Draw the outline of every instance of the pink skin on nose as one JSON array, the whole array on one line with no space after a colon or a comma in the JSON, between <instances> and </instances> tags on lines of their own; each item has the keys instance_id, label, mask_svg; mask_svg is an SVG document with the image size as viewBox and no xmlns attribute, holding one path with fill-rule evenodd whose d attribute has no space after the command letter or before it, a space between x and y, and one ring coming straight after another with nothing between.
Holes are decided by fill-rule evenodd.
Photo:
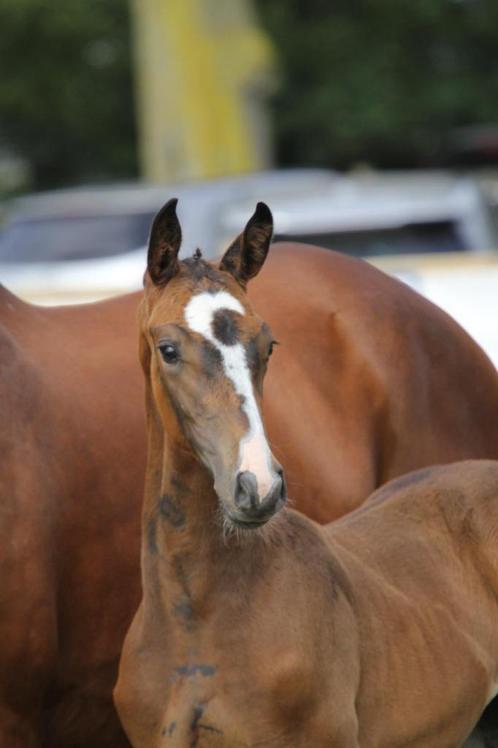
<instances>
[{"instance_id":1,"label":"pink skin on nose","mask_svg":"<svg viewBox=\"0 0 498 748\"><path fill-rule=\"evenodd\" d=\"M253 473L256 478L259 498L260 500L269 494L277 477L269 465L269 449L267 441L263 433L254 433L250 432L249 435L243 438L240 444L239 450L240 458L240 472L248 471Z\"/></svg>"}]
</instances>

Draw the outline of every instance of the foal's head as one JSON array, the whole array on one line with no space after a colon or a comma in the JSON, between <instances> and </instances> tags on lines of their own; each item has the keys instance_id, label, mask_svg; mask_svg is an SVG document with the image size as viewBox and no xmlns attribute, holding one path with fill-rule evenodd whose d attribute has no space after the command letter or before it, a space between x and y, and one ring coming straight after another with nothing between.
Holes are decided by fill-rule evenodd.
<instances>
[{"instance_id":1,"label":"foal's head","mask_svg":"<svg viewBox=\"0 0 498 748\"><path fill-rule=\"evenodd\" d=\"M224 517L230 524L252 529L263 524L281 508L286 498L283 471L272 455L264 430L260 409L263 381L274 342L269 327L252 312L245 293L246 283L259 272L267 256L272 234L272 216L267 206L260 202L242 233L229 248L218 266L205 262L198 251L192 258L178 261L181 232L174 199L169 201L155 218L150 235L144 300L141 321L141 346L143 367L151 385L152 398L169 440L176 439L182 448L190 450L211 474Z\"/></svg>"}]
</instances>

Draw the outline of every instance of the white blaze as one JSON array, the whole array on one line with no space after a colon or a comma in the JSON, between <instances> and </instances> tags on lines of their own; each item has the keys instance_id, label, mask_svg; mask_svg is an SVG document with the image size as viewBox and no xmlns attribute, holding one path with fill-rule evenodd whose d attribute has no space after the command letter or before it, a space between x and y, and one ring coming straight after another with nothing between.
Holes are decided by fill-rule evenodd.
<instances>
[{"instance_id":1,"label":"white blaze","mask_svg":"<svg viewBox=\"0 0 498 748\"><path fill-rule=\"evenodd\" d=\"M213 334L212 324L215 313L220 310L232 310L244 316L244 308L238 300L225 290L214 293L203 292L193 296L186 306L184 312L186 321L190 329L204 336L221 354L226 375L232 382L236 392L243 397L242 407L248 419L249 429L239 445L239 471L252 471L257 480L259 497L264 498L271 489L275 476L271 468L271 457L262 422L255 398L248 363L243 345L239 343L228 346L219 341Z\"/></svg>"}]
</instances>

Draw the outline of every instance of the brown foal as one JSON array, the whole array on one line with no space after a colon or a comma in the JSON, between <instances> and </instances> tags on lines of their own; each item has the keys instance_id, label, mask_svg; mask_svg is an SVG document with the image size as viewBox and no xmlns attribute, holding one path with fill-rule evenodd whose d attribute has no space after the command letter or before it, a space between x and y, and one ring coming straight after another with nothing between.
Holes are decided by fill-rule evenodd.
<instances>
[{"instance_id":1,"label":"brown foal","mask_svg":"<svg viewBox=\"0 0 498 748\"><path fill-rule=\"evenodd\" d=\"M262 203L217 268L203 261L199 255L180 263L177 258L181 235L173 200L158 214L151 233L145 295L141 310L141 360L145 375L148 428L148 458L143 519L142 556L143 598L125 643L114 698L124 727L135 748L247 747L296 748L437 748L461 745L496 690L498 672L498 462L469 462L412 473L388 484L353 514L324 528L284 506L286 498L284 477L268 446L260 412L263 380L273 343L270 328L252 313L244 288L264 263L271 237L271 213Z\"/></svg>"}]
</instances>

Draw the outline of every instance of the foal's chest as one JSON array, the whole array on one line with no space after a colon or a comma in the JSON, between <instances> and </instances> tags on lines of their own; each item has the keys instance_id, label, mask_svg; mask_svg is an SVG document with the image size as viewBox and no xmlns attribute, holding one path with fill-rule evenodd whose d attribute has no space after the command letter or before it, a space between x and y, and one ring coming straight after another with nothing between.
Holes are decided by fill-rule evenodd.
<instances>
[{"instance_id":1,"label":"foal's chest","mask_svg":"<svg viewBox=\"0 0 498 748\"><path fill-rule=\"evenodd\" d=\"M182 701L175 699L171 700L162 721L160 734L160 738L157 743L158 748L202 748L233 748L248 745L243 735L236 729L236 721L229 719L227 714L220 708L216 698L204 701L200 699L193 701L187 698Z\"/></svg>"}]
</instances>

